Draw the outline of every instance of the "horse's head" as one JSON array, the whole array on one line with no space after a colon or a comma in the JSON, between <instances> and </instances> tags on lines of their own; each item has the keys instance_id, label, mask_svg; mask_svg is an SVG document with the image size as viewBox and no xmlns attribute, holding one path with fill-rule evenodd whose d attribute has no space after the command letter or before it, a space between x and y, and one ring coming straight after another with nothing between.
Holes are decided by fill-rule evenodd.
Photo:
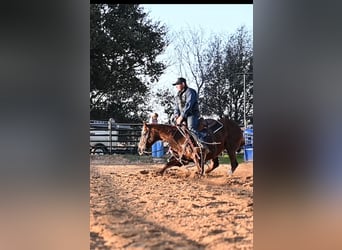
<instances>
[{"instance_id":1,"label":"horse's head","mask_svg":"<svg viewBox=\"0 0 342 250\"><path fill-rule=\"evenodd\" d=\"M147 125L145 121L143 124L141 135L141 137L138 146L138 151L139 155L143 155L143 154L147 148L151 147L154 142L153 134L154 134L152 130L151 132L151 129L148 124Z\"/></svg>"}]
</instances>

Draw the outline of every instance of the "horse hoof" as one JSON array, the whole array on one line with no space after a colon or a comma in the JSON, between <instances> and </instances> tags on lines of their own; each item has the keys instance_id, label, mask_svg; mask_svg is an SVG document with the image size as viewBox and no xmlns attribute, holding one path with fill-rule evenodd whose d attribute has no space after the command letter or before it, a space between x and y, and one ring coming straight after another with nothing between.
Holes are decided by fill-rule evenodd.
<instances>
[{"instance_id":1,"label":"horse hoof","mask_svg":"<svg viewBox=\"0 0 342 250\"><path fill-rule=\"evenodd\" d=\"M228 171L228 176L232 176L233 173L231 169L229 170Z\"/></svg>"},{"instance_id":2,"label":"horse hoof","mask_svg":"<svg viewBox=\"0 0 342 250\"><path fill-rule=\"evenodd\" d=\"M165 171L157 171L154 173L158 176L163 176L164 172Z\"/></svg>"},{"instance_id":3,"label":"horse hoof","mask_svg":"<svg viewBox=\"0 0 342 250\"><path fill-rule=\"evenodd\" d=\"M200 172L197 172L195 173L198 178L202 178L206 177L205 173L201 174Z\"/></svg>"},{"instance_id":4,"label":"horse hoof","mask_svg":"<svg viewBox=\"0 0 342 250\"><path fill-rule=\"evenodd\" d=\"M196 171L194 176L198 178L202 177L201 176L200 172Z\"/></svg>"},{"instance_id":5,"label":"horse hoof","mask_svg":"<svg viewBox=\"0 0 342 250\"><path fill-rule=\"evenodd\" d=\"M213 169L208 169L205 171L205 175L206 174L210 173Z\"/></svg>"}]
</instances>

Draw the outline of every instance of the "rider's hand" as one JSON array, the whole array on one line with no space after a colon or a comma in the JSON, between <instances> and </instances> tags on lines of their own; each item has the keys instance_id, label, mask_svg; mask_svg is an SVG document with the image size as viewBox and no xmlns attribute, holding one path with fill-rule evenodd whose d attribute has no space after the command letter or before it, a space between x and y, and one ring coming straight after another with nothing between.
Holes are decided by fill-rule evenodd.
<instances>
[{"instance_id":1,"label":"rider's hand","mask_svg":"<svg viewBox=\"0 0 342 250\"><path fill-rule=\"evenodd\" d=\"M179 115L174 114L171 119L171 120L174 125L178 125L176 123L178 116Z\"/></svg>"},{"instance_id":2,"label":"rider's hand","mask_svg":"<svg viewBox=\"0 0 342 250\"><path fill-rule=\"evenodd\" d=\"M177 117L176 122L177 125L180 125L183 120L183 118L184 117L181 116Z\"/></svg>"}]
</instances>

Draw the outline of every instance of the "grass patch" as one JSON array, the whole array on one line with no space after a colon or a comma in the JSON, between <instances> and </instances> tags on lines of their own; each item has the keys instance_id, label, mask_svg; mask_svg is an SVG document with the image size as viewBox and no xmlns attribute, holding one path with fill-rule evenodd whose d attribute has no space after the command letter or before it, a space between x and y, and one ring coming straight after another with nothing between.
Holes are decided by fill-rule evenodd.
<instances>
[{"instance_id":1,"label":"grass patch","mask_svg":"<svg viewBox=\"0 0 342 250\"><path fill-rule=\"evenodd\" d=\"M223 156L220 156L219 159L220 164L230 164L230 160L228 154L224 153L226 154L223 154ZM244 157L243 153L241 154L237 154L237 159L238 163L240 163L244 162Z\"/></svg>"}]
</instances>

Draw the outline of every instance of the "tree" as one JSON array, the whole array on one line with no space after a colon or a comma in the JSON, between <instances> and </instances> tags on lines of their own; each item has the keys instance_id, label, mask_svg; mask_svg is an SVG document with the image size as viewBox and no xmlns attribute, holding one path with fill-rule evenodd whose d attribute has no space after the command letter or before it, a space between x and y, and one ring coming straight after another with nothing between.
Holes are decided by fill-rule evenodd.
<instances>
[{"instance_id":1,"label":"tree","mask_svg":"<svg viewBox=\"0 0 342 250\"><path fill-rule=\"evenodd\" d=\"M91 119L106 119L113 117L116 121L129 122L133 122L140 121L144 116L148 107L147 103L149 91L149 85L158 80L165 68L164 64L156 60L157 56L162 53L168 44L166 37L166 27L157 22L153 23L143 11L138 4L92 4L90 8L90 33L91 37L90 46L90 59L91 63L90 68L90 91Z\"/></svg>"},{"instance_id":2,"label":"tree","mask_svg":"<svg viewBox=\"0 0 342 250\"><path fill-rule=\"evenodd\" d=\"M196 85L198 94L201 95L201 91L205 83L209 80L205 77L207 77L206 67L205 66L206 56L204 52L206 49L207 43L205 37L204 31L200 28L196 30L190 28L186 30L182 30L175 35L176 39L174 40L175 52L175 56L179 70L179 75L185 77L188 82L194 82ZM201 105L200 100L199 101L199 105Z\"/></svg>"},{"instance_id":3,"label":"tree","mask_svg":"<svg viewBox=\"0 0 342 250\"><path fill-rule=\"evenodd\" d=\"M169 123L171 123L171 118L173 114L174 110L175 101L174 100L174 96L172 92L168 89L163 90L159 89L158 90L156 94L159 103L163 108L164 106L164 110L163 110L167 115L169 119Z\"/></svg>"},{"instance_id":4,"label":"tree","mask_svg":"<svg viewBox=\"0 0 342 250\"><path fill-rule=\"evenodd\" d=\"M238 122L243 125L244 103L244 93L246 94L246 110L247 116L252 116L253 112L253 52L251 36L242 25L233 35L229 36L227 40L217 37L212 41L207 51L207 55L213 55L212 57L208 56L206 65L207 69L207 79L211 79L204 85L202 101L203 103L201 112L205 115L216 115L221 117L225 115ZM245 76L246 92L244 92L243 80Z\"/></svg>"},{"instance_id":5,"label":"tree","mask_svg":"<svg viewBox=\"0 0 342 250\"><path fill-rule=\"evenodd\" d=\"M214 116L212 115L222 116L226 110L227 104L227 99L221 97L228 95L228 81L226 78L223 66L224 64L224 59L223 57L224 51L222 43L222 39L218 36L215 36L212 41L209 45L206 51L206 61L205 65L207 69L207 73L206 77L208 80L203 90L203 94L201 97L202 102L201 111L203 115Z\"/></svg>"}]
</instances>

